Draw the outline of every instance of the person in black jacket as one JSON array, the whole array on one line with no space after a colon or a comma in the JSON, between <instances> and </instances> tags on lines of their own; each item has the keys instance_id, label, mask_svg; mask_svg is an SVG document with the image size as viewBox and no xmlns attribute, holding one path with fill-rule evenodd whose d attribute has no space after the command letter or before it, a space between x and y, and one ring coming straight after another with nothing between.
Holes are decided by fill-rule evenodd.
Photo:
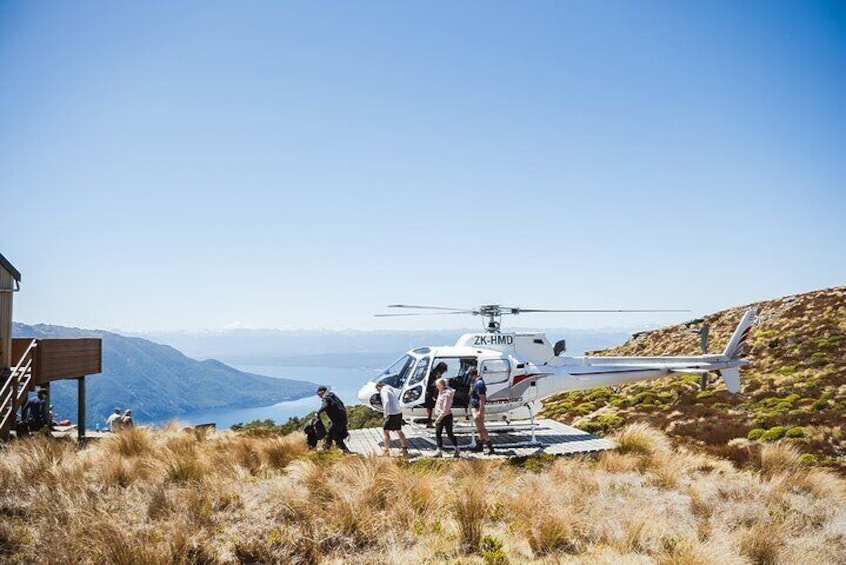
<instances>
[{"instance_id":1,"label":"person in black jacket","mask_svg":"<svg viewBox=\"0 0 846 565\"><path fill-rule=\"evenodd\" d=\"M326 386L320 386L317 390L317 394L321 399L322 403L320 408L317 413L318 418L325 412L330 421L324 445L324 449L330 449L334 441L339 448L345 453L351 453L344 441L348 434L348 423L346 409L342 401L333 392L329 392Z\"/></svg>"},{"instance_id":2,"label":"person in black jacket","mask_svg":"<svg viewBox=\"0 0 846 565\"><path fill-rule=\"evenodd\" d=\"M448 365L444 362L439 362L432 370L429 376L427 383L426 397L424 402L424 406L426 410L427 418L426 428L430 428L434 427L432 420L432 412L436 402L439 392L434 383L439 379L443 377L448 370Z\"/></svg>"}]
</instances>

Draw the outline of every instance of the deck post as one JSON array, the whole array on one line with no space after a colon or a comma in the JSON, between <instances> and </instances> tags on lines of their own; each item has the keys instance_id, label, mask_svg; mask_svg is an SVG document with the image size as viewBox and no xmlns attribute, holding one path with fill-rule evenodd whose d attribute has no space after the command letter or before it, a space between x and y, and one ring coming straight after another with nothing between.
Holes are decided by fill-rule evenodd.
<instances>
[{"instance_id":1,"label":"deck post","mask_svg":"<svg viewBox=\"0 0 846 565\"><path fill-rule=\"evenodd\" d=\"M85 376L77 378L78 390L78 414L77 419L78 423L77 428L77 439L80 444L84 444L86 439L85 433L86 425L85 396Z\"/></svg>"}]
</instances>

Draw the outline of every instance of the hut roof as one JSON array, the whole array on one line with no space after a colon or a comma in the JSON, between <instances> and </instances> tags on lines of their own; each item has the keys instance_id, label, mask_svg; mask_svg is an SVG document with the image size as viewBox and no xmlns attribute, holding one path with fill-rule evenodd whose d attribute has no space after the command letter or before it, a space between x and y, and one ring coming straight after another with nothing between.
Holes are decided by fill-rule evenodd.
<instances>
[{"instance_id":1,"label":"hut roof","mask_svg":"<svg viewBox=\"0 0 846 565\"><path fill-rule=\"evenodd\" d=\"M21 281L21 275L19 271L0 253L0 265L8 271L14 278L18 283Z\"/></svg>"}]
</instances>

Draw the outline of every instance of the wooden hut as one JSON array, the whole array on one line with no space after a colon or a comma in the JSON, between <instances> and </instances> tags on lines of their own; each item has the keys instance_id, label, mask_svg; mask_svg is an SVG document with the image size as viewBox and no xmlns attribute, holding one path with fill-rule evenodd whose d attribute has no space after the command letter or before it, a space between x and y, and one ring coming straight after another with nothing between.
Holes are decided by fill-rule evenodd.
<instances>
[{"instance_id":1,"label":"wooden hut","mask_svg":"<svg viewBox=\"0 0 846 565\"><path fill-rule=\"evenodd\" d=\"M85 376L102 372L102 344L99 338L50 339L36 338L12 338L12 319L14 294L20 290L21 273L0 253L0 438L7 439L15 425L18 410L26 401L29 393L37 386L49 391L50 383L57 380L76 379L78 384L78 407L77 430L80 441L85 440Z\"/></svg>"}]
</instances>

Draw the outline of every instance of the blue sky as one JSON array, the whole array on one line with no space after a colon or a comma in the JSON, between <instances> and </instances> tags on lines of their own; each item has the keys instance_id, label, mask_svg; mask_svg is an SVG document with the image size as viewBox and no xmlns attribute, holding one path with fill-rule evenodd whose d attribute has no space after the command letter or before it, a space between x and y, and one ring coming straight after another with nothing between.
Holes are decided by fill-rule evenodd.
<instances>
[{"instance_id":1,"label":"blue sky","mask_svg":"<svg viewBox=\"0 0 846 565\"><path fill-rule=\"evenodd\" d=\"M266 2L0 2L0 186L6 211L0 250L24 275L14 314L19 321L134 330L246 327L421 328L468 326L472 320L447 318L373 319L388 303L403 302L465 307L492 302L535 307L588 308L691 308L692 315L521 317L520 325L594 327L670 322L751 301L846 283L846 194L846 6L836 2L573 2L510 3Z\"/></svg>"}]
</instances>

